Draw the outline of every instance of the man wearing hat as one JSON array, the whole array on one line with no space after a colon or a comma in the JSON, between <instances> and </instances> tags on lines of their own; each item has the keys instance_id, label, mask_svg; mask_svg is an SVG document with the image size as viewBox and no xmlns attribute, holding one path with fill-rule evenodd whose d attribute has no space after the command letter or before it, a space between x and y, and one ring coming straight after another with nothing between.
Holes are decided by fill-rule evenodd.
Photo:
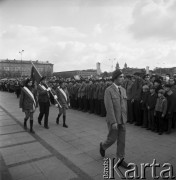
<instances>
[{"instance_id":1,"label":"man wearing hat","mask_svg":"<svg viewBox=\"0 0 176 180\"><path fill-rule=\"evenodd\" d=\"M125 143L126 129L125 125L127 121L127 101L126 90L120 85L122 85L124 80L124 76L121 71L118 69L113 72L112 77L113 84L106 89L104 99L106 111L107 111L106 118L107 123L109 131L107 138L105 141L100 143L100 153L103 158L105 155L105 150L106 150L113 144L117 141L117 151L116 153L118 165L123 167L126 169L130 169L131 167L124 161L125 153Z\"/></svg>"}]
</instances>

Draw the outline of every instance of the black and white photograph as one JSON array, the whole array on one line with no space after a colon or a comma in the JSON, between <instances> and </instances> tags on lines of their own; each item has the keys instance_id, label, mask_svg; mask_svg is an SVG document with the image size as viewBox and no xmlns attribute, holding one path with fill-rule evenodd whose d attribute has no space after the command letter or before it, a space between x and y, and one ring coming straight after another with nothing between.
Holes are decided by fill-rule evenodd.
<instances>
[{"instance_id":1,"label":"black and white photograph","mask_svg":"<svg viewBox=\"0 0 176 180\"><path fill-rule=\"evenodd\" d=\"M112 179L116 180L131 179L137 180L141 179L152 180L176 179L176 0L0 0L0 180L104 180Z\"/></svg>"}]
</instances>

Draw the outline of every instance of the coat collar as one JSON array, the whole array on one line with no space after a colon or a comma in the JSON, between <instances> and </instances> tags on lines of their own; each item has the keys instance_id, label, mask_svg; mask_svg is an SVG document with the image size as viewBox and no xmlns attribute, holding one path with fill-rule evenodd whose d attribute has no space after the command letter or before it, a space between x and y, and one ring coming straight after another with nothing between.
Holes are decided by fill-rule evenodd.
<instances>
[{"instance_id":1,"label":"coat collar","mask_svg":"<svg viewBox=\"0 0 176 180\"><path fill-rule=\"evenodd\" d=\"M120 95L119 91L115 85L113 83L111 87L113 88L114 92L115 91ZM119 85L118 88L120 88L121 89Z\"/></svg>"}]
</instances>

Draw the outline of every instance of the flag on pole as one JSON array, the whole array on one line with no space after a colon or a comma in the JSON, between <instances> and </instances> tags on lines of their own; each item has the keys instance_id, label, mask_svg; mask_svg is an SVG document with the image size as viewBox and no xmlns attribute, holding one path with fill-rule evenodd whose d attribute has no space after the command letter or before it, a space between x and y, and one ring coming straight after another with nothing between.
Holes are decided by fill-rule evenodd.
<instances>
[{"instance_id":1,"label":"flag on pole","mask_svg":"<svg viewBox=\"0 0 176 180\"><path fill-rule=\"evenodd\" d=\"M35 66L32 62L31 60L32 66L31 73L31 77L32 81L36 81L37 83L38 84L39 84L42 77L41 75Z\"/></svg>"}]
</instances>

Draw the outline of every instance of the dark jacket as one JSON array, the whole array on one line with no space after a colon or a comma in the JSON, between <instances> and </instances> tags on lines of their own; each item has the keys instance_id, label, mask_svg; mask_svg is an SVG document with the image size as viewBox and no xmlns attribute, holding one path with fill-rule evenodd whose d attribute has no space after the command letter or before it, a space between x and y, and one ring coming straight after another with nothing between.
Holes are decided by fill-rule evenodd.
<instances>
[{"instance_id":1,"label":"dark jacket","mask_svg":"<svg viewBox=\"0 0 176 180\"><path fill-rule=\"evenodd\" d=\"M142 92L141 95L141 108L142 110L146 110L147 108L147 103L148 97L150 93L148 92Z\"/></svg>"},{"instance_id":2,"label":"dark jacket","mask_svg":"<svg viewBox=\"0 0 176 180\"><path fill-rule=\"evenodd\" d=\"M19 107L22 108L23 113L25 110L34 110L34 106L33 108L34 103L32 99L22 90L21 91L20 99L19 103ZM36 103L36 107L38 106L37 95L37 90L33 88L28 88L32 93L34 97Z\"/></svg>"},{"instance_id":3,"label":"dark jacket","mask_svg":"<svg viewBox=\"0 0 176 180\"><path fill-rule=\"evenodd\" d=\"M157 94L155 93L152 95L153 94L149 94L147 102L147 107L149 107L149 110L154 110L155 108L156 103L157 99Z\"/></svg>"},{"instance_id":4,"label":"dark jacket","mask_svg":"<svg viewBox=\"0 0 176 180\"><path fill-rule=\"evenodd\" d=\"M46 102L44 103L49 102L50 102L49 92L46 90L48 88L46 86L46 85L41 84L46 88L44 91L38 84L37 90L38 92L38 102Z\"/></svg>"}]
</instances>

